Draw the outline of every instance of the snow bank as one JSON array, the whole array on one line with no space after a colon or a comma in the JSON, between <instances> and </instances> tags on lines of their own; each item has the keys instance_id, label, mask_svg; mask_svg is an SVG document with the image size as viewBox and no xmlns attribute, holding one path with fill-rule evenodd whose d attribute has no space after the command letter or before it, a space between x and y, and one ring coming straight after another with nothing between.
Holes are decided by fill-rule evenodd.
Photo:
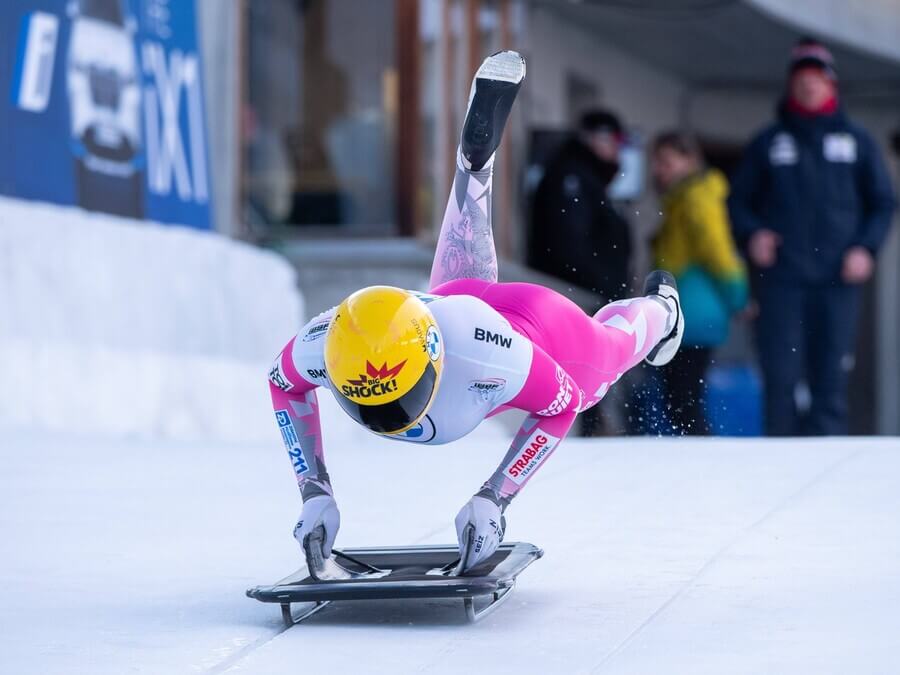
<instances>
[{"instance_id":1,"label":"snow bank","mask_svg":"<svg viewBox=\"0 0 900 675\"><path fill-rule=\"evenodd\" d=\"M266 377L269 361L302 323L303 308L292 268L277 255L213 234L89 213L79 209L0 198L0 391L0 428L33 428L71 432L233 440L270 439L271 425Z\"/></svg>"}]
</instances>

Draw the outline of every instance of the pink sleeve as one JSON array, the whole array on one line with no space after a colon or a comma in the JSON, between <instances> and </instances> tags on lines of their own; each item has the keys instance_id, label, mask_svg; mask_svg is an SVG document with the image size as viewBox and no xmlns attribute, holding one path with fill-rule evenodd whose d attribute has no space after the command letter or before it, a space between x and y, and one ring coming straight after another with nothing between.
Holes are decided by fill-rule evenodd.
<instances>
[{"instance_id":1,"label":"pink sleeve","mask_svg":"<svg viewBox=\"0 0 900 675\"><path fill-rule=\"evenodd\" d=\"M304 500L320 494L332 494L329 477L325 463L316 387L298 374L292 355L295 337L283 349L269 374L269 385L276 421L291 462Z\"/></svg>"},{"instance_id":2,"label":"pink sleeve","mask_svg":"<svg viewBox=\"0 0 900 675\"><path fill-rule=\"evenodd\" d=\"M478 494L492 499L504 508L522 488L552 453L570 429L577 415L582 398L580 390L570 376L548 355L535 344L531 368L524 387L506 406L530 412L521 426L500 465Z\"/></svg>"}]
</instances>

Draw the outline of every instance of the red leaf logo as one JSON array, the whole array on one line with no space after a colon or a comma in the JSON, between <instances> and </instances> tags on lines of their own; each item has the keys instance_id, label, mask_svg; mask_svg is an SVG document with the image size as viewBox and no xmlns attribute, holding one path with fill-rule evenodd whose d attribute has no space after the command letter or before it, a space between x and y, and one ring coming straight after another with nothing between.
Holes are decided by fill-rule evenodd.
<instances>
[{"instance_id":1,"label":"red leaf logo","mask_svg":"<svg viewBox=\"0 0 900 675\"><path fill-rule=\"evenodd\" d=\"M407 361L405 360L395 366L388 369L387 362L384 362L380 368L377 368L367 361L366 364L366 374L361 374L358 380L347 380L350 385L361 386L369 384L373 382L383 382L392 380L397 376L404 366Z\"/></svg>"}]
</instances>

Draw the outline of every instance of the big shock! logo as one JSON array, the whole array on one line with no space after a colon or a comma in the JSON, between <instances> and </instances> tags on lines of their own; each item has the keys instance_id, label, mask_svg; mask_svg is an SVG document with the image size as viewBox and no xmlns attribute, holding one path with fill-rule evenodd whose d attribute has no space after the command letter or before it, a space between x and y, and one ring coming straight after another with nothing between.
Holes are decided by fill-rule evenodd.
<instances>
[{"instance_id":1,"label":"big shock! logo","mask_svg":"<svg viewBox=\"0 0 900 675\"><path fill-rule=\"evenodd\" d=\"M342 393L346 396L353 399L379 397L397 391L398 385L395 379L406 363L406 360L388 369L387 362L383 363L381 367L377 368L367 361L365 374L361 374L357 380L348 380L341 388Z\"/></svg>"},{"instance_id":2,"label":"big shock! logo","mask_svg":"<svg viewBox=\"0 0 900 675\"><path fill-rule=\"evenodd\" d=\"M533 432L524 445L521 451L504 469L504 475L518 485L522 484L526 479L549 455L558 443L560 439L538 428Z\"/></svg>"}]
</instances>

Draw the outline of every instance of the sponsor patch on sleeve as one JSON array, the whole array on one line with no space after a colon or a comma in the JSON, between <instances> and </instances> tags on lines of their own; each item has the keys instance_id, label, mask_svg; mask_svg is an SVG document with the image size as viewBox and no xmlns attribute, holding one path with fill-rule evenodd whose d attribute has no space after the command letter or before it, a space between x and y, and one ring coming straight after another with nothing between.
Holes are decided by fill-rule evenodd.
<instances>
[{"instance_id":1,"label":"sponsor patch on sleeve","mask_svg":"<svg viewBox=\"0 0 900 675\"><path fill-rule=\"evenodd\" d=\"M309 465L305 457L294 426L289 414L287 410L279 410L275 412L276 419L287 451L291 459L296 475L301 476L309 471Z\"/></svg>"},{"instance_id":2,"label":"sponsor patch on sleeve","mask_svg":"<svg viewBox=\"0 0 900 675\"><path fill-rule=\"evenodd\" d=\"M292 390L295 385L287 377L284 373L283 364L283 353L278 355L278 357L268 375L270 382L283 391L287 392Z\"/></svg>"},{"instance_id":3,"label":"sponsor patch on sleeve","mask_svg":"<svg viewBox=\"0 0 900 675\"><path fill-rule=\"evenodd\" d=\"M540 465L549 455L559 442L560 439L542 430L538 427L528 439L518 454L504 469L504 476L520 486Z\"/></svg>"},{"instance_id":4,"label":"sponsor patch on sleeve","mask_svg":"<svg viewBox=\"0 0 900 675\"><path fill-rule=\"evenodd\" d=\"M311 342L322 338L327 332L331 324L331 320L329 320L315 324L307 329L301 340L304 342Z\"/></svg>"}]
</instances>

